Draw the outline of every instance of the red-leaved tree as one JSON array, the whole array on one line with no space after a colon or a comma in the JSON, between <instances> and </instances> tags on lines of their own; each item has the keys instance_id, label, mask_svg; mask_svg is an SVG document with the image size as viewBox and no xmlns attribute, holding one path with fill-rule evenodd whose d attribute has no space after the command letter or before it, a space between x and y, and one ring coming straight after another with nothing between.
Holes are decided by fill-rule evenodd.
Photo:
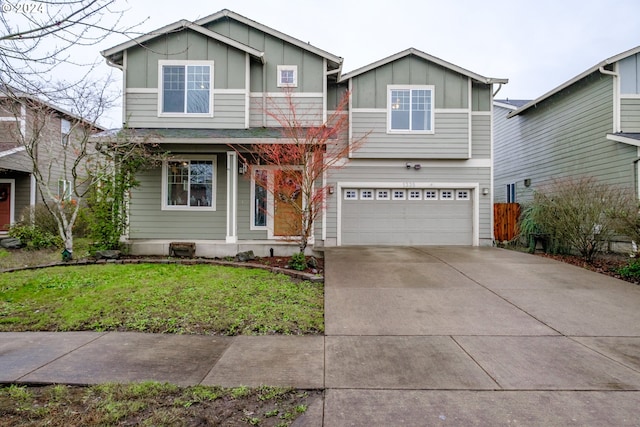
<instances>
[{"instance_id":1,"label":"red-leaved tree","mask_svg":"<svg viewBox=\"0 0 640 427\"><path fill-rule=\"evenodd\" d=\"M345 165L350 153L359 148L368 134L349 141L348 105L350 93L346 92L336 107L328 116L326 121L319 125L312 125L313 118L300 109L291 93L287 93L283 101L277 102L272 99L268 100L265 114L277 123L281 130L283 138L281 142L256 143L249 146L238 146L234 147L240 158L249 167L250 175L262 189L271 195L274 205L274 214L272 220L273 234L284 239L293 240L299 242L299 251L303 253L313 235L315 221L319 218L325 207L329 186L323 183L330 172ZM266 207L262 207L263 213L267 216ZM270 173L255 173L266 170Z\"/></svg>"}]
</instances>

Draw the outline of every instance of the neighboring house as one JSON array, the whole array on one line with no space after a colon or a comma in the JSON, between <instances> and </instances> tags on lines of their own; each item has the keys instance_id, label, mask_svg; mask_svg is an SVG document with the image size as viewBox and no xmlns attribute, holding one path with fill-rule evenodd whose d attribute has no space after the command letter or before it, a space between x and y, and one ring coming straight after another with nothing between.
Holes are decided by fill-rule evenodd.
<instances>
[{"instance_id":1,"label":"neighboring house","mask_svg":"<svg viewBox=\"0 0 640 427\"><path fill-rule=\"evenodd\" d=\"M348 113L350 121L348 138L356 138L370 132L364 145L350 154L343 167L327 175L326 182L331 188L323 218L316 223L313 247L366 244L445 244L476 245L492 243L491 199L492 105L493 84L507 83L506 79L489 79L412 49L342 76L342 58L225 9L195 22L181 21L102 52L108 63L124 71L124 123L138 135L160 135L159 143L172 154L162 167L142 173L130 200L128 241L134 254L167 254L171 242L195 242L197 256L228 256L249 248L265 256L272 247L276 253L292 254L293 247L281 229L273 198L261 185L271 168L252 167L255 175L248 178L234 148L264 142L279 143L287 142L266 109L284 107L288 95L293 97L299 112L303 111L309 125L322 125L338 106L341 95L349 88L352 92Z\"/></svg>"},{"instance_id":2,"label":"neighboring house","mask_svg":"<svg viewBox=\"0 0 640 427\"><path fill-rule=\"evenodd\" d=\"M37 186L31 157L27 154L23 142L32 139L34 128L39 133L37 146L34 152L44 176L49 182L48 187L54 190L59 198L70 198L72 181L71 170L65 170L64 161L72 162L76 157L66 148L75 136L75 124L84 123L82 119L58 107L30 96L11 90L11 96L0 89L0 234L4 234L9 230L9 225L21 219L22 215L42 201L43 197ZM105 130L94 126L96 131Z\"/></svg>"},{"instance_id":3,"label":"neighboring house","mask_svg":"<svg viewBox=\"0 0 640 427\"><path fill-rule=\"evenodd\" d=\"M494 101L495 142L494 151L494 172L495 202L516 202L525 203L531 200L533 191L548 183L554 178L571 177L593 177L600 182L631 188L638 192L640 148L640 46L603 61L533 101Z\"/></svg>"}]
</instances>

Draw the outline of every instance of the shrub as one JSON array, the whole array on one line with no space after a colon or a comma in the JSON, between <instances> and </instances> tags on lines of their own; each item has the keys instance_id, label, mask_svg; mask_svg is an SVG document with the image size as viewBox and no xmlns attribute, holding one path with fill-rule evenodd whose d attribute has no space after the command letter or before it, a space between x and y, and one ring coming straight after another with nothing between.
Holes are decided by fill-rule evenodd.
<instances>
[{"instance_id":1,"label":"shrub","mask_svg":"<svg viewBox=\"0 0 640 427\"><path fill-rule=\"evenodd\" d=\"M27 250L35 250L49 248L58 248L62 246L62 239L58 236L50 233L34 225L28 225L17 223L10 228L9 233L10 237L19 238Z\"/></svg>"},{"instance_id":2,"label":"shrub","mask_svg":"<svg viewBox=\"0 0 640 427\"><path fill-rule=\"evenodd\" d=\"M291 257L290 266L290 267L296 270L301 271L306 270L307 266L306 258L303 252L298 252L300 253L296 253Z\"/></svg>"},{"instance_id":3,"label":"shrub","mask_svg":"<svg viewBox=\"0 0 640 427\"><path fill-rule=\"evenodd\" d=\"M591 262L596 254L602 252L608 242L616 235L620 218L636 203L631 191L610 185L599 183L592 178L569 179L557 180L535 192L532 204L524 210L523 229L535 229L548 236L554 251L559 252L576 250L587 262Z\"/></svg>"},{"instance_id":4,"label":"shrub","mask_svg":"<svg viewBox=\"0 0 640 427\"><path fill-rule=\"evenodd\" d=\"M36 204L33 208L29 207L25 208L21 214L21 222L25 224L30 222L31 217L33 217L33 224L42 231L54 235L58 235L59 233L57 222L49 209L43 204ZM87 237L88 233L90 211L85 207L81 207L74 225L73 231L75 237ZM67 217L71 215L70 210L74 208L73 204L69 204L65 207L65 211L69 211ZM58 208L50 204L50 209L54 210Z\"/></svg>"},{"instance_id":5,"label":"shrub","mask_svg":"<svg viewBox=\"0 0 640 427\"><path fill-rule=\"evenodd\" d=\"M640 261L636 260L633 260L626 265L615 270L617 273L624 278L640 278Z\"/></svg>"}]
</instances>

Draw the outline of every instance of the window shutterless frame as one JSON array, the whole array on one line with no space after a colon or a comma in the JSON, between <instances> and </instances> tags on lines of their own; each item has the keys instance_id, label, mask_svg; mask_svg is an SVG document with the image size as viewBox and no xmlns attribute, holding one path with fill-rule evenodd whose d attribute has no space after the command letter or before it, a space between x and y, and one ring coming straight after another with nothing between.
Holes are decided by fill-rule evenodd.
<instances>
[{"instance_id":1,"label":"window shutterless frame","mask_svg":"<svg viewBox=\"0 0 640 427\"><path fill-rule=\"evenodd\" d=\"M434 134L434 85L387 85L387 133L414 134Z\"/></svg>"},{"instance_id":2,"label":"window shutterless frame","mask_svg":"<svg viewBox=\"0 0 640 427\"><path fill-rule=\"evenodd\" d=\"M162 167L162 211L174 210L179 211L216 211L217 191L216 179L217 171L217 156L185 156L164 161Z\"/></svg>"},{"instance_id":3,"label":"window shutterless frame","mask_svg":"<svg viewBox=\"0 0 640 427\"><path fill-rule=\"evenodd\" d=\"M214 113L213 103L214 99L213 93L214 73L214 61L158 60L158 117L213 117Z\"/></svg>"}]
</instances>

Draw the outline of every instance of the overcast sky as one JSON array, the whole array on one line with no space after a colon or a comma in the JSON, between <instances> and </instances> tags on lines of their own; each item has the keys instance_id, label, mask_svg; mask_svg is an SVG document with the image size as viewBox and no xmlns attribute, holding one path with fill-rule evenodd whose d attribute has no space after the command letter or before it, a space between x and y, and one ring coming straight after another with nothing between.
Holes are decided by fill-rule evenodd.
<instances>
[{"instance_id":1,"label":"overcast sky","mask_svg":"<svg viewBox=\"0 0 640 427\"><path fill-rule=\"evenodd\" d=\"M126 15L126 25L148 19L138 30L145 33L181 19L195 20L225 8L344 58L343 72L347 72L412 47L484 76L508 78L511 83L504 85L497 98L534 99L605 59L640 45L640 1L634 0L364 0L357 1L347 0L239 0L229 1L207 0L122 0L121 6L129 9ZM115 34L95 49L96 53L127 40ZM121 112L113 112L103 123L111 127L120 125Z\"/></svg>"}]
</instances>

